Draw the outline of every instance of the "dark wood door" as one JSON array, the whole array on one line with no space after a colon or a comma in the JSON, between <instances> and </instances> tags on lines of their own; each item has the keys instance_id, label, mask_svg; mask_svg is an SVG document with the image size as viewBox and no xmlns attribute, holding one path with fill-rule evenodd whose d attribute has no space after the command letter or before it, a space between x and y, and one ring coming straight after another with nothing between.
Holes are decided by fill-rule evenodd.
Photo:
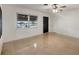
<instances>
[{"instance_id":1,"label":"dark wood door","mask_svg":"<svg viewBox=\"0 0 79 59\"><path fill-rule=\"evenodd\" d=\"M49 18L44 16L43 19L43 33L47 33L49 31L48 26Z\"/></svg>"}]
</instances>

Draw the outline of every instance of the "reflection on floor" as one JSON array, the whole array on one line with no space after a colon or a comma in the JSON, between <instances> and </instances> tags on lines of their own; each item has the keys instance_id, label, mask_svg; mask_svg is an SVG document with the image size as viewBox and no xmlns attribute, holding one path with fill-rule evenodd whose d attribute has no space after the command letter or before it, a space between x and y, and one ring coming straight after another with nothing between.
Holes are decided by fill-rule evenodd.
<instances>
[{"instance_id":1,"label":"reflection on floor","mask_svg":"<svg viewBox=\"0 0 79 59\"><path fill-rule=\"evenodd\" d=\"M48 54L46 55L54 54L54 55L58 54L62 55L63 54L79 54L79 39L66 36L54 33L47 33L45 34L40 35L33 37L24 39L11 42L6 43L4 44L2 54L6 54L11 55L11 54L15 55L13 54L18 55L30 55L28 54L35 55L41 55L39 54L43 55L46 54L44 55Z\"/></svg>"}]
</instances>

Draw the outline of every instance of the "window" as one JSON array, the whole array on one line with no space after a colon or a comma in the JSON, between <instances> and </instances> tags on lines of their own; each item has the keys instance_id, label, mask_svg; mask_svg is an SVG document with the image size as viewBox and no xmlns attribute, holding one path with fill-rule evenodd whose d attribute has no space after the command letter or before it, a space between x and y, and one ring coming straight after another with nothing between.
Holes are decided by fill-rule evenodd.
<instances>
[{"instance_id":1,"label":"window","mask_svg":"<svg viewBox=\"0 0 79 59\"><path fill-rule=\"evenodd\" d=\"M37 23L37 16L29 15L21 14L17 14L17 28L27 28L36 27Z\"/></svg>"},{"instance_id":2,"label":"window","mask_svg":"<svg viewBox=\"0 0 79 59\"><path fill-rule=\"evenodd\" d=\"M28 15L20 14L18 14L17 17L17 28L23 28L27 27L28 23L27 25L28 21Z\"/></svg>"},{"instance_id":3,"label":"window","mask_svg":"<svg viewBox=\"0 0 79 59\"><path fill-rule=\"evenodd\" d=\"M30 27L33 27L37 25L37 16L33 16L31 15L29 20L30 24L29 22Z\"/></svg>"}]
</instances>

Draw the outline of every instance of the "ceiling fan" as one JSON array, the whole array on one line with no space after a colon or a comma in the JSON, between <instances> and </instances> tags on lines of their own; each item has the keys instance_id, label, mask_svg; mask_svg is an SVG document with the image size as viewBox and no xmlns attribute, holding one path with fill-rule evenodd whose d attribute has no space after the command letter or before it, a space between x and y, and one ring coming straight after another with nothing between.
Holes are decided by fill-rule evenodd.
<instances>
[{"instance_id":1,"label":"ceiling fan","mask_svg":"<svg viewBox=\"0 0 79 59\"><path fill-rule=\"evenodd\" d=\"M44 6L48 6L49 7L50 5L53 11L53 12L64 11L62 10L68 6L56 4L44 4Z\"/></svg>"}]
</instances>

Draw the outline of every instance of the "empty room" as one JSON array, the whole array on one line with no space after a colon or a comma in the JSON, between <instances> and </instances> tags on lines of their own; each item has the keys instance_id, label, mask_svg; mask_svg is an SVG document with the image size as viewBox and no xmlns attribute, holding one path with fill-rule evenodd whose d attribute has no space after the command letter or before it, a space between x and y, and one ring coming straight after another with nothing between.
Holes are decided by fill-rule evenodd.
<instances>
[{"instance_id":1,"label":"empty room","mask_svg":"<svg viewBox=\"0 0 79 59\"><path fill-rule=\"evenodd\" d=\"M0 54L3 55L79 55L79 4L1 4L0 7Z\"/></svg>"}]
</instances>

